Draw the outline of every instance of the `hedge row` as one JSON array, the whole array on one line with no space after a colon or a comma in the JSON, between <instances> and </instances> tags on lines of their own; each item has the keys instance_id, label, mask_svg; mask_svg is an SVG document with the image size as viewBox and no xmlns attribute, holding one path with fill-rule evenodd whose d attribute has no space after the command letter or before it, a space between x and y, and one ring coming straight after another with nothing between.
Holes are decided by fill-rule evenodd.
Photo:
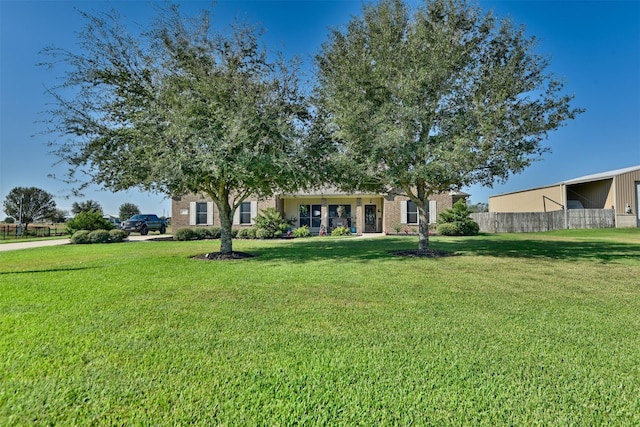
<instances>
[{"instance_id":1,"label":"hedge row","mask_svg":"<svg viewBox=\"0 0 640 427\"><path fill-rule=\"evenodd\" d=\"M76 244L108 243L113 243L122 242L127 237L125 232L117 229L107 230L100 229L91 231L87 230L80 230L75 232L70 239L71 243Z\"/></svg>"}]
</instances>

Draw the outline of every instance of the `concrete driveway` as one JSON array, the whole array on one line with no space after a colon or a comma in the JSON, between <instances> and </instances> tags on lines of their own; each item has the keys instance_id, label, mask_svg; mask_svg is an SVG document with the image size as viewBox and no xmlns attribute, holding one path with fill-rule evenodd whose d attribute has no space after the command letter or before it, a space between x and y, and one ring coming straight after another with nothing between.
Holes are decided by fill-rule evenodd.
<instances>
[{"instance_id":1,"label":"concrete driveway","mask_svg":"<svg viewBox=\"0 0 640 427\"><path fill-rule=\"evenodd\" d=\"M70 240L65 238L66 239L45 240L10 243L6 243L0 244L0 252L14 250L27 249L32 248L70 244ZM135 235L130 235L125 241L135 242L136 241L144 241L159 237L168 237L171 235L164 235L152 234L147 236Z\"/></svg>"}]
</instances>

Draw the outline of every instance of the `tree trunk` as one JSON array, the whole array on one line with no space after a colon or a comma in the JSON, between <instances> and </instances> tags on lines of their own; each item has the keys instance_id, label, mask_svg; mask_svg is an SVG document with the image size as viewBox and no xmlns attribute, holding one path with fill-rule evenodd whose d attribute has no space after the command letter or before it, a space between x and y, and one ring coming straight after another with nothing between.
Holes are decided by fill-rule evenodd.
<instances>
[{"instance_id":1,"label":"tree trunk","mask_svg":"<svg viewBox=\"0 0 640 427\"><path fill-rule=\"evenodd\" d=\"M215 204L217 204L220 216L221 232L220 249L220 253L225 254L232 254L232 236L233 214L231 207L229 205L228 201L219 201Z\"/></svg>"},{"instance_id":2,"label":"tree trunk","mask_svg":"<svg viewBox=\"0 0 640 427\"><path fill-rule=\"evenodd\" d=\"M419 241L419 252L423 253L427 251L429 247L429 201L425 200L423 205L418 205L419 225L418 229Z\"/></svg>"}]
</instances>

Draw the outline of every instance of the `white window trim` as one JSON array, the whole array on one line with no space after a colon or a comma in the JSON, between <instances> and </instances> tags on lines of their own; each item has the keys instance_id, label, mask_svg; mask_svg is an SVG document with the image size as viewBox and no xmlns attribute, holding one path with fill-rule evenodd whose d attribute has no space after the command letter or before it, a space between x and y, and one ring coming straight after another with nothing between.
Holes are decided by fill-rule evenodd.
<instances>
[{"instance_id":1,"label":"white window trim","mask_svg":"<svg viewBox=\"0 0 640 427\"><path fill-rule=\"evenodd\" d=\"M214 224L214 203L212 202L207 202L207 225L211 226L212 225Z\"/></svg>"},{"instance_id":2,"label":"white window trim","mask_svg":"<svg viewBox=\"0 0 640 427\"><path fill-rule=\"evenodd\" d=\"M234 213L233 221L233 225L242 225L244 226L249 225L253 225L255 224L254 220L258 213L258 202L254 201L246 202L246 201L242 203L250 203L250 224L241 224L240 219L241 204L237 207Z\"/></svg>"},{"instance_id":3,"label":"white window trim","mask_svg":"<svg viewBox=\"0 0 640 427\"><path fill-rule=\"evenodd\" d=\"M257 201L251 201L250 220L250 224L253 225L255 224L255 218L257 215L258 205Z\"/></svg>"},{"instance_id":4,"label":"white window trim","mask_svg":"<svg viewBox=\"0 0 640 427\"><path fill-rule=\"evenodd\" d=\"M400 223L403 224L407 224L407 201L402 201L401 204L401 218Z\"/></svg>"},{"instance_id":5,"label":"white window trim","mask_svg":"<svg viewBox=\"0 0 640 427\"><path fill-rule=\"evenodd\" d=\"M195 202L190 202L189 205L189 225L195 226L196 224L196 215L197 215L196 211L197 203Z\"/></svg>"},{"instance_id":6,"label":"white window trim","mask_svg":"<svg viewBox=\"0 0 640 427\"><path fill-rule=\"evenodd\" d=\"M240 204L236 209L233 216L233 225L240 225Z\"/></svg>"},{"instance_id":7,"label":"white window trim","mask_svg":"<svg viewBox=\"0 0 640 427\"><path fill-rule=\"evenodd\" d=\"M408 204L411 200L401 201L401 224L417 225L420 223L420 219L419 210L417 210L417 222L415 223L408 223L407 219L408 215Z\"/></svg>"},{"instance_id":8,"label":"white window trim","mask_svg":"<svg viewBox=\"0 0 640 427\"><path fill-rule=\"evenodd\" d=\"M189 225L193 226L200 225L205 225L209 226L213 225L214 221L214 211L213 202L207 202L207 217L206 224L197 224L197 202L189 202Z\"/></svg>"},{"instance_id":9,"label":"white window trim","mask_svg":"<svg viewBox=\"0 0 640 427\"><path fill-rule=\"evenodd\" d=\"M433 224L437 222L437 202L434 200L429 200L429 224Z\"/></svg>"}]
</instances>

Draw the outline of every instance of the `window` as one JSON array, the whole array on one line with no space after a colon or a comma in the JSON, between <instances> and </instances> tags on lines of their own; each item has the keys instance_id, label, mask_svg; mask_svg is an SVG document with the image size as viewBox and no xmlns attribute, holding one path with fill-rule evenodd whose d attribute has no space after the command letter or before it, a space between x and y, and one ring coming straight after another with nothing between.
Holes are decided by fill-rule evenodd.
<instances>
[{"instance_id":1,"label":"window","mask_svg":"<svg viewBox=\"0 0 640 427\"><path fill-rule=\"evenodd\" d=\"M410 200L406 201L401 201L401 224L419 224L420 222L419 216L418 207L413 201ZM437 219L437 202L434 200L428 200L428 223L436 223Z\"/></svg>"},{"instance_id":2,"label":"window","mask_svg":"<svg viewBox=\"0 0 640 427\"><path fill-rule=\"evenodd\" d=\"M406 215L406 223L409 224L417 224L418 222L418 207L413 201L409 200L408 202L407 200Z\"/></svg>"},{"instance_id":3,"label":"window","mask_svg":"<svg viewBox=\"0 0 640 427\"><path fill-rule=\"evenodd\" d=\"M329 205L329 224L331 228L335 228L340 226L345 227L351 227L351 204L342 204L340 205Z\"/></svg>"},{"instance_id":4,"label":"window","mask_svg":"<svg viewBox=\"0 0 640 427\"><path fill-rule=\"evenodd\" d=\"M189 225L213 225L213 221L214 211L213 202L189 202Z\"/></svg>"},{"instance_id":5,"label":"window","mask_svg":"<svg viewBox=\"0 0 640 427\"><path fill-rule=\"evenodd\" d=\"M239 223L242 224L251 224L251 202L243 202L240 206L240 214Z\"/></svg>"},{"instance_id":6,"label":"window","mask_svg":"<svg viewBox=\"0 0 640 427\"><path fill-rule=\"evenodd\" d=\"M247 202L242 202L234 212L233 221L233 225L249 225L253 224L253 219L257 216L258 202L256 201L249 201Z\"/></svg>"},{"instance_id":7,"label":"window","mask_svg":"<svg viewBox=\"0 0 640 427\"><path fill-rule=\"evenodd\" d=\"M196 225L206 225L207 223L207 203L205 202L197 202L196 205Z\"/></svg>"},{"instance_id":8,"label":"window","mask_svg":"<svg viewBox=\"0 0 640 427\"><path fill-rule=\"evenodd\" d=\"M320 228L321 224L321 205L314 205L307 204L303 205L299 205L299 226L307 226L311 228Z\"/></svg>"}]
</instances>

